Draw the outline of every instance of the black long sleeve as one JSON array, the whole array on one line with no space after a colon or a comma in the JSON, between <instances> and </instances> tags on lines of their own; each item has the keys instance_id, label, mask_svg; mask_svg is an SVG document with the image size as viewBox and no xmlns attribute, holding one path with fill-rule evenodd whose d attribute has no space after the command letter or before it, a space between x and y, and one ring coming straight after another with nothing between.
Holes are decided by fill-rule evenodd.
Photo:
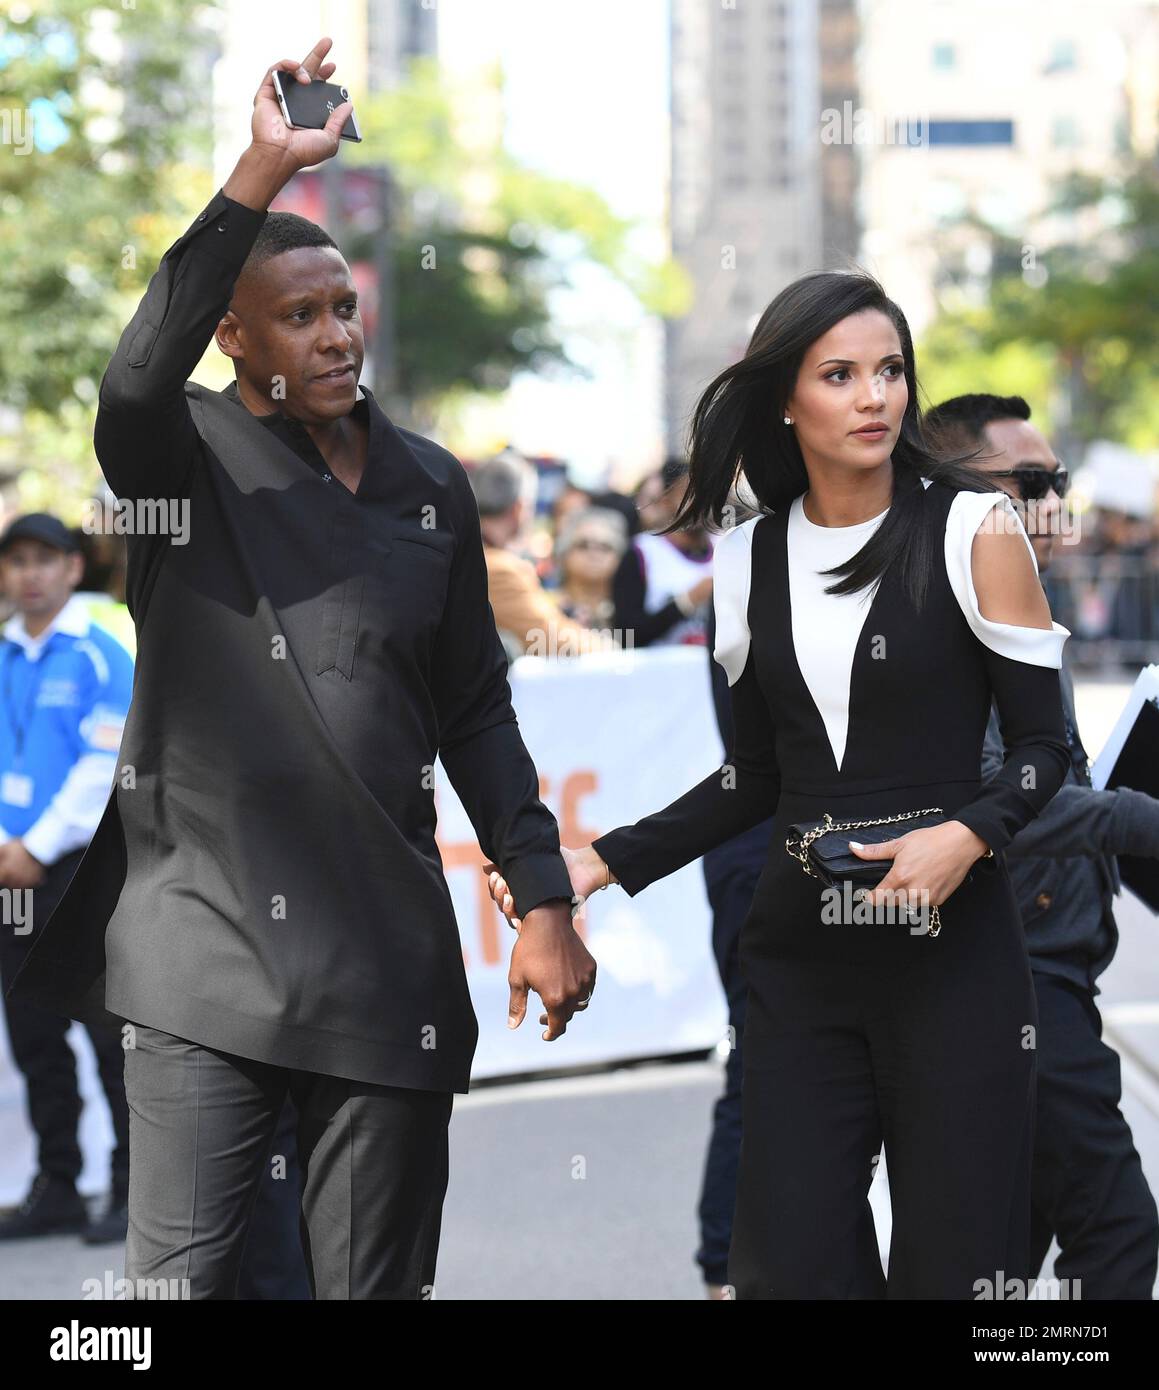
<instances>
[{"instance_id":1,"label":"black long sleeve","mask_svg":"<svg viewBox=\"0 0 1159 1390\"><path fill-rule=\"evenodd\" d=\"M434 656L434 695L439 721L439 757L466 810L484 853L501 867L515 903L515 915L521 917L547 900L572 897L570 878L561 854L557 822L538 797L538 774L520 734L511 701L507 659L488 598L487 579L477 507L465 472L459 469L456 528L459 534Z\"/></svg>"},{"instance_id":2,"label":"black long sleeve","mask_svg":"<svg viewBox=\"0 0 1159 1390\"><path fill-rule=\"evenodd\" d=\"M729 689L733 731L729 753L723 765L667 807L629 826L620 827L594 840L593 845L630 896L772 816L781 792L775 747L775 731L767 702L757 681L751 648L742 674Z\"/></svg>"},{"instance_id":3,"label":"black long sleeve","mask_svg":"<svg viewBox=\"0 0 1159 1390\"><path fill-rule=\"evenodd\" d=\"M986 664L997 708L1006 755L1003 765L970 802L952 817L976 832L996 854L1004 850L1014 837L1044 809L1065 782L1071 763L1066 739L1059 671L1056 667L1034 665L1003 656L984 646Z\"/></svg>"},{"instance_id":4,"label":"black long sleeve","mask_svg":"<svg viewBox=\"0 0 1159 1390\"><path fill-rule=\"evenodd\" d=\"M191 417L184 387L213 337L216 326L228 308L236 279L268 214L240 204L219 190L188 230L167 249L102 378L94 438L96 453L105 477L118 498L187 496L190 471L200 456L200 441Z\"/></svg>"}]
</instances>

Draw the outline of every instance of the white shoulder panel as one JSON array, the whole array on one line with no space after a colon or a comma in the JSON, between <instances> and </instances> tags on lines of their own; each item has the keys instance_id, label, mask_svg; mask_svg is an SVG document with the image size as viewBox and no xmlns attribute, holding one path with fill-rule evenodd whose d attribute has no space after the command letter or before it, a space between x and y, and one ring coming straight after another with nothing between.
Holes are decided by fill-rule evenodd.
<instances>
[{"instance_id":1,"label":"white shoulder panel","mask_svg":"<svg viewBox=\"0 0 1159 1390\"><path fill-rule=\"evenodd\" d=\"M713 559L713 598L716 627L714 658L724 668L730 687L740 677L747 661L751 636L747 617L751 583L751 549L753 528L763 517L757 516L725 532L716 542Z\"/></svg>"},{"instance_id":2,"label":"white shoulder panel","mask_svg":"<svg viewBox=\"0 0 1159 1390\"><path fill-rule=\"evenodd\" d=\"M978 493L960 490L955 496L948 512L945 540L945 562L951 587L967 621L977 637L990 649L1005 657L1037 666L1061 667L1063 647L1071 632L1057 622L1052 622L1052 630L1027 627L991 621L981 614L972 578L971 557L974 536L993 507L1002 506L1016 520L1038 574L1037 560L1031 542L1008 494L1000 491Z\"/></svg>"}]
</instances>

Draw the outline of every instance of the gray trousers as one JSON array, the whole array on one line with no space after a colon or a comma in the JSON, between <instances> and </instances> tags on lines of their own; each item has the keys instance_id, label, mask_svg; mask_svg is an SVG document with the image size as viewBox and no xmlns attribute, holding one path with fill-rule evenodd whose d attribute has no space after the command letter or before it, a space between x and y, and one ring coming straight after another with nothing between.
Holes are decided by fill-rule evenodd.
<instances>
[{"instance_id":1,"label":"gray trousers","mask_svg":"<svg viewBox=\"0 0 1159 1390\"><path fill-rule=\"evenodd\" d=\"M392 1087L283 1068L218 1051L136 1023L135 1045L125 1050L125 1084L130 1113L129 1223L125 1270L130 1296L234 1299L250 1215L267 1162L277 1178L279 1156L269 1151L286 1094L299 1112L298 1147L302 1175L301 1234L314 1297L321 1300L431 1299L448 1167L448 1128L454 1093ZM174 1281L156 1293L158 1281Z\"/></svg>"}]
</instances>

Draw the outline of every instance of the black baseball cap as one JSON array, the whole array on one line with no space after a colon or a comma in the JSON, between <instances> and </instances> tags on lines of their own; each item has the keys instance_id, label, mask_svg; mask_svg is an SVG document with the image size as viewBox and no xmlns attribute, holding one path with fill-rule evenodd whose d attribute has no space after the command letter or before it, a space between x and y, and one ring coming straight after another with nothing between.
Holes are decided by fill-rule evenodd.
<instances>
[{"instance_id":1,"label":"black baseball cap","mask_svg":"<svg viewBox=\"0 0 1159 1390\"><path fill-rule=\"evenodd\" d=\"M0 536L0 553L4 552L12 543L24 539L36 540L67 553L79 551L80 547L77 537L59 518L47 513L30 513L15 518Z\"/></svg>"}]
</instances>

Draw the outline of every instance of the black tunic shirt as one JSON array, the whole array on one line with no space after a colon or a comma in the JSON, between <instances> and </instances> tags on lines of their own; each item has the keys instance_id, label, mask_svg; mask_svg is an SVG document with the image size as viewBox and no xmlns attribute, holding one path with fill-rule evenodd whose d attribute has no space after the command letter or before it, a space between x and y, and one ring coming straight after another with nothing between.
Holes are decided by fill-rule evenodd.
<instances>
[{"instance_id":1,"label":"black tunic shirt","mask_svg":"<svg viewBox=\"0 0 1159 1390\"><path fill-rule=\"evenodd\" d=\"M189 505L184 543L141 527L129 537L128 602L139 631L135 690L120 756L121 776L87 855L16 984L16 991L84 1019L99 1009L249 1058L382 1084L465 1091L477 1035L454 913L437 846L431 769L438 753L487 855L502 866L519 913L572 893L554 819L538 798L538 779L511 706L506 660L488 599L477 509L465 470L448 451L388 420L368 390L356 406L369 428L367 466L355 493L331 477L304 426L279 413L255 417L231 388L217 393L187 381L230 302L234 282L265 216L219 193L166 253L103 379L94 443L104 474L117 496L135 504L162 499Z\"/></svg>"}]
</instances>

